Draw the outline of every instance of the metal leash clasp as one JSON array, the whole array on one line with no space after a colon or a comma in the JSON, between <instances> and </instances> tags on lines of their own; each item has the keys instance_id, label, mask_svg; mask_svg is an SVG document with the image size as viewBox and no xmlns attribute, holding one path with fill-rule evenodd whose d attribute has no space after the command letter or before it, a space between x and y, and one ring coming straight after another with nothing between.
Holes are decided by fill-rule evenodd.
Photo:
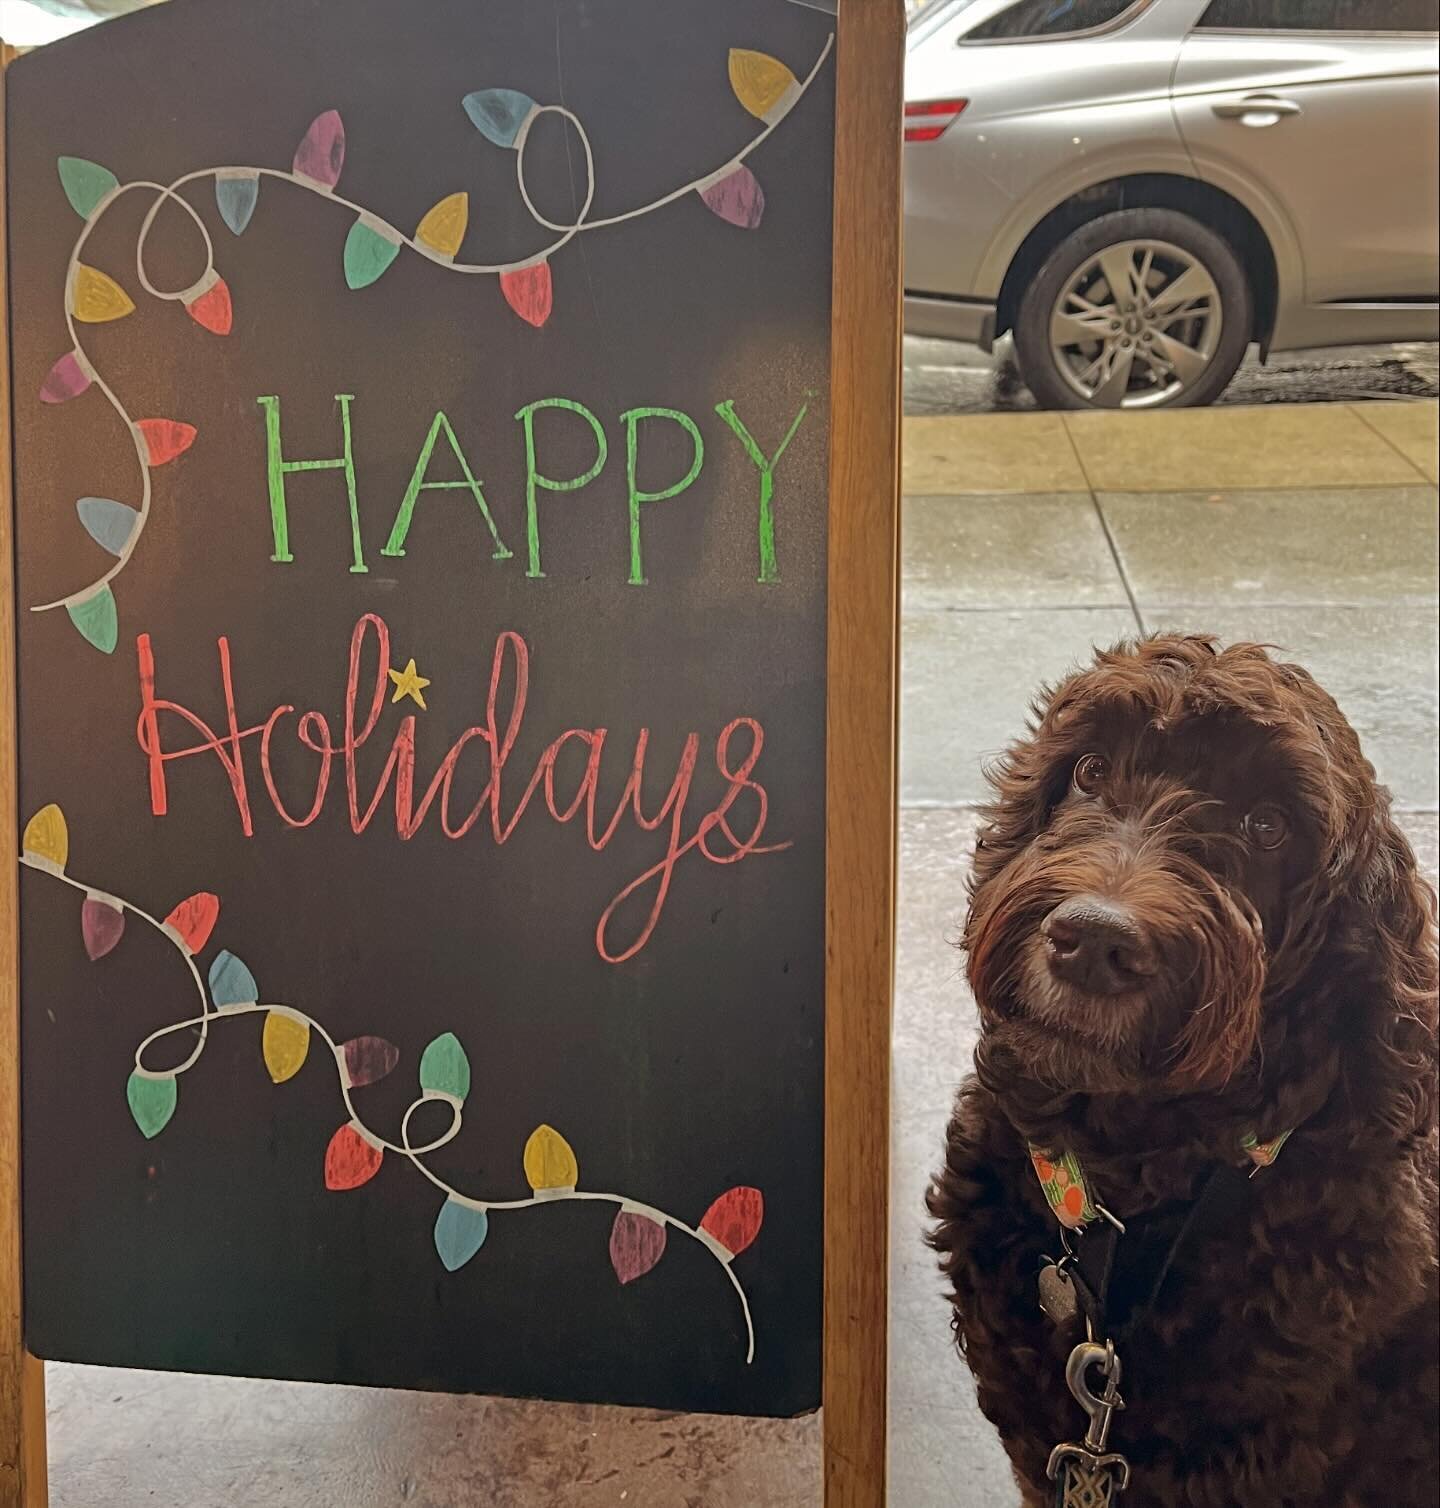
<instances>
[{"instance_id":1,"label":"metal leash clasp","mask_svg":"<svg viewBox=\"0 0 1440 1508\"><path fill-rule=\"evenodd\" d=\"M1125 1406L1119 1392L1121 1364L1111 1341L1102 1344L1092 1340L1080 1343L1072 1350L1066 1365L1066 1383L1091 1420L1083 1442L1058 1444L1050 1455L1046 1474L1057 1483L1056 1508L1104 1508L1129 1486L1130 1466L1122 1454L1106 1450L1112 1415ZM1089 1385L1088 1372L1098 1366L1104 1379L1104 1390L1098 1397Z\"/></svg>"}]
</instances>

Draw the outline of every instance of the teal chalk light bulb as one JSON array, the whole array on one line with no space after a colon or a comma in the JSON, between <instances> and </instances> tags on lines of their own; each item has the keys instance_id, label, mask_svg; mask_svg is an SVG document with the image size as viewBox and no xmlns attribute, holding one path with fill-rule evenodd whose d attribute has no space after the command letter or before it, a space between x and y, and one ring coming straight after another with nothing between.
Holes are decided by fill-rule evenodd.
<instances>
[{"instance_id":1,"label":"teal chalk light bulb","mask_svg":"<svg viewBox=\"0 0 1440 1508\"><path fill-rule=\"evenodd\" d=\"M219 213L232 234L240 236L248 226L258 201L259 185L259 173L249 170L222 170L215 175L215 195Z\"/></svg>"},{"instance_id":2,"label":"teal chalk light bulb","mask_svg":"<svg viewBox=\"0 0 1440 1508\"><path fill-rule=\"evenodd\" d=\"M109 585L105 584L85 599L67 604L66 611L73 624L86 640L105 654L113 653L118 641L118 615L115 600Z\"/></svg>"},{"instance_id":3,"label":"teal chalk light bulb","mask_svg":"<svg viewBox=\"0 0 1440 1508\"><path fill-rule=\"evenodd\" d=\"M212 1001L217 1009L233 1006L257 1003L259 994L258 985L250 969L238 958L228 951L221 951L211 964L208 979Z\"/></svg>"},{"instance_id":4,"label":"teal chalk light bulb","mask_svg":"<svg viewBox=\"0 0 1440 1508\"><path fill-rule=\"evenodd\" d=\"M152 1139L168 1124L176 1109L178 1094L176 1078L173 1074L153 1075L137 1067L131 1074L127 1082L126 1097L132 1117L146 1139Z\"/></svg>"},{"instance_id":5,"label":"teal chalk light bulb","mask_svg":"<svg viewBox=\"0 0 1440 1508\"><path fill-rule=\"evenodd\" d=\"M119 184L115 174L93 161L71 156L61 156L57 164L62 187L73 209L83 219L88 220L103 201L118 189Z\"/></svg>"},{"instance_id":6,"label":"teal chalk light bulb","mask_svg":"<svg viewBox=\"0 0 1440 1508\"><path fill-rule=\"evenodd\" d=\"M139 515L136 509L112 499L86 496L79 499L76 505L80 522L92 539L109 553L117 557L122 555L134 531Z\"/></svg>"},{"instance_id":7,"label":"teal chalk light bulb","mask_svg":"<svg viewBox=\"0 0 1440 1508\"><path fill-rule=\"evenodd\" d=\"M471 1071L468 1059L457 1037L452 1033L447 1032L431 1041L422 1054L418 1072L422 1092L449 1097L462 1102L470 1092Z\"/></svg>"},{"instance_id":8,"label":"teal chalk light bulb","mask_svg":"<svg viewBox=\"0 0 1440 1508\"><path fill-rule=\"evenodd\" d=\"M502 148L515 149L522 130L539 108L533 99L519 91L503 88L490 88L471 92L462 98L462 107L473 124L491 142Z\"/></svg>"},{"instance_id":9,"label":"teal chalk light bulb","mask_svg":"<svg viewBox=\"0 0 1440 1508\"><path fill-rule=\"evenodd\" d=\"M486 1209L452 1195L442 1206L434 1227L434 1241L437 1253L447 1271L454 1272L466 1264L480 1249L488 1235L489 1223Z\"/></svg>"},{"instance_id":10,"label":"teal chalk light bulb","mask_svg":"<svg viewBox=\"0 0 1440 1508\"><path fill-rule=\"evenodd\" d=\"M343 256L344 275L348 287L353 290L363 288L377 281L396 259L401 246L401 240L395 230L363 212L352 225L346 239Z\"/></svg>"}]
</instances>

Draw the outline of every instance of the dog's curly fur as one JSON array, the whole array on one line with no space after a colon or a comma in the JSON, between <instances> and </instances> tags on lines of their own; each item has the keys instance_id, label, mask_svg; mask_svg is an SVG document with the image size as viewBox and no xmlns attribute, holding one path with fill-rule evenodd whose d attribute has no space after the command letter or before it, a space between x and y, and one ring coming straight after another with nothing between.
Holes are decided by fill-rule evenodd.
<instances>
[{"instance_id":1,"label":"dog's curly fur","mask_svg":"<svg viewBox=\"0 0 1440 1508\"><path fill-rule=\"evenodd\" d=\"M1053 1444L1081 1437L1087 1421L1065 1387L1064 1364L1072 1342L1037 1309L1038 1259L1058 1250L1057 1228L1028 1160L1027 1146L1075 1152L1096 1192L1123 1221L1161 1220L1195 1196L1218 1160L1247 1166L1240 1139L1296 1128L1275 1165L1258 1173L1239 1218L1183 1248L1151 1313L1124 1345L1124 1401L1111 1440L1134 1467L1125 1508L1417 1508L1437 1502L1436 902L1348 721L1306 672L1246 643L1221 649L1211 637L1161 636L1117 647L1037 701L1030 734L1010 748L990 777L997 793L977 842L964 946L982 1024L973 1077L962 1084L929 1202L958 1344L975 1375L980 1405L1002 1435L1028 1508L1054 1501L1045 1466ZM1039 925L1058 903L1083 892L1121 900L1146 931L1159 965L1131 996L1087 997L1049 970ZM1273 848L1246 841L1245 814L1264 802L1284 809L1289 837ZM1104 780L1073 784L1076 763L1092 752L1105 758Z\"/></svg>"}]
</instances>

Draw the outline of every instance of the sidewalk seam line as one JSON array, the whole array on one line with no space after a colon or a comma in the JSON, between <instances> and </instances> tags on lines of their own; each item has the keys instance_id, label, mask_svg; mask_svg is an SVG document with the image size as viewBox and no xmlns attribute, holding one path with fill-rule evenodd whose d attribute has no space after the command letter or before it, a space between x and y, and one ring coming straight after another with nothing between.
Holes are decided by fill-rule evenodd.
<instances>
[{"instance_id":1,"label":"sidewalk seam line","mask_svg":"<svg viewBox=\"0 0 1440 1508\"><path fill-rule=\"evenodd\" d=\"M959 614L1041 612L1083 612L1124 610L1127 604L1119 598L1107 601L1085 602L1052 602L1046 601L1018 604L1012 600L960 605L945 603L907 603L903 610L906 615L924 612L947 614Z\"/></svg>"},{"instance_id":2,"label":"sidewalk seam line","mask_svg":"<svg viewBox=\"0 0 1440 1508\"><path fill-rule=\"evenodd\" d=\"M1146 625L1116 542L1099 500L1097 492L1064 413L1059 415L1062 428L1086 485L1096 517L1100 526L1141 636L1147 633Z\"/></svg>"},{"instance_id":3,"label":"sidewalk seam line","mask_svg":"<svg viewBox=\"0 0 1440 1508\"><path fill-rule=\"evenodd\" d=\"M987 809L993 802L984 795L961 799L941 798L914 798L898 801L897 808L899 812L924 813L944 813L969 812ZM1440 815L1440 808L1433 804L1413 804L1394 802L1389 810L1395 815L1405 817L1434 816Z\"/></svg>"},{"instance_id":4,"label":"sidewalk seam line","mask_svg":"<svg viewBox=\"0 0 1440 1508\"><path fill-rule=\"evenodd\" d=\"M1106 496L1133 497L1156 496L1170 497L1220 493L1240 494L1333 493L1358 493L1424 490L1434 493L1438 485L1415 470L1413 463L1401 453L1400 457L1421 481L1310 483L1297 484L1251 483L1233 484L1224 482L1206 487L1185 487L1163 486L1134 487L1108 486L1098 490ZM956 497L985 495L981 494L949 494Z\"/></svg>"},{"instance_id":5,"label":"sidewalk seam line","mask_svg":"<svg viewBox=\"0 0 1440 1508\"><path fill-rule=\"evenodd\" d=\"M1364 413L1365 404L1348 403L1344 405L1351 412L1392 451L1404 461L1407 466L1427 485L1435 485L1403 451L1380 429L1371 423Z\"/></svg>"}]
</instances>

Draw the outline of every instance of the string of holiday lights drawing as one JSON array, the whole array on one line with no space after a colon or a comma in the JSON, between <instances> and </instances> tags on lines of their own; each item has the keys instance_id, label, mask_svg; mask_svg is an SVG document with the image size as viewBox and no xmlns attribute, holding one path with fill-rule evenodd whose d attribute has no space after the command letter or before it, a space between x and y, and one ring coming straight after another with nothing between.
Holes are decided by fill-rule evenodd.
<instances>
[{"instance_id":1,"label":"string of holiday lights drawing","mask_svg":"<svg viewBox=\"0 0 1440 1508\"><path fill-rule=\"evenodd\" d=\"M339 113L330 109L312 120L288 171L264 166L213 166L191 171L167 185L142 179L123 184L96 161L69 156L58 159L62 188L84 225L71 251L65 282L65 314L70 347L52 366L38 394L45 403L65 403L93 387L101 392L132 436L141 475L138 506L107 497L83 496L75 505L84 530L116 560L101 576L64 596L31 607L37 613L63 608L84 638L103 652L112 653L118 641L118 610L111 585L131 559L150 517L153 494L151 471L183 454L196 441L196 426L171 418L134 418L85 352L77 324L108 323L133 313L135 304L118 281L80 260L87 241L104 214L120 197L137 189L155 194L137 235L135 271L141 289L162 302L179 303L197 324L216 335L228 335L234 323L230 289L215 267L214 243L204 219L179 190L212 178L218 212L234 236L244 234L257 205L261 181L270 178L327 198L355 214L341 259L348 288L362 289L379 279L405 248L452 273L497 277L506 303L535 328L545 325L553 309L550 258L580 234L637 219L695 192L716 216L745 230L758 228L764 213L765 192L745 161L775 130L805 94L833 49L833 33L803 81L782 61L761 52L736 48L729 53L729 80L738 101L764 128L725 163L646 204L591 220L596 185L592 144L579 118L562 105L543 105L513 89L489 88L471 92L460 103L475 128L496 146L513 152L519 196L536 226L555 234L549 245L518 260L476 263L457 260L469 222L469 196L464 190L443 197L422 217L413 235L336 192L345 159L345 129ZM568 224L548 219L532 200L525 172L525 151L536 121L553 114L573 128L583 152L587 184L576 219ZM168 202L179 206L198 232L206 254L201 276L181 290L156 287L146 271L145 248L160 209Z\"/></svg>"},{"instance_id":2,"label":"string of holiday lights drawing","mask_svg":"<svg viewBox=\"0 0 1440 1508\"><path fill-rule=\"evenodd\" d=\"M185 899L160 920L130 901L91 886L68 874L69 832L62 810L52 803L31 816L22 836L21 864L82 893L81 940L92 962L107 956L123 938L126 914L136 916L169 940L185 961L198 995L199 1013L153 1031L137 1046L125 1093L131 1116L147 1140L167 1127L178 1106L178 1079L201 1059L212 1023L262 1014L261 1057L277 1085L297 1075L308 1059L312 1038L320 1038L333 1058L346 1118L329 1141L322 1170L326 1188L337 1192L359 1188L378 1173L387 1152L405 1159L444 1196L432 1233L437 1254L447 1271L456 1272L477 1254L488 1236L490 1211L518 1211L557 1201L594 1201L618 1206L609 1239L609 1259L620 1283L627 1284L649 1272L664 1255L670 1228L694 1240L717 1260L738 1296L747 1335L747 1363L753 1362L755 1339L748 1297L731 1264L758 1236L765 1212L760 1189L738 1185L717 1197L695 1227L651 1205L611 1192L580 1189L577 1157L566 1139L550 1125L539 1125L525 1143L521 1162L531 1194L515 1199L479 1199L466 1194L434 1172L423 1159L458 1137L472 1075L466 1054L456 1035L446 1032L427 1045L418 1066L420 1093L402 1115L397 1141L383 1137L365 1124L351 1093L384 1078L399 1065L400 1049L380 1037L362 1036L339 1043L316 1018L289 1005L260 1003L258 983L246 963L227 950L216 954L203 981L195 958L206 946L218 918L219 898L203 892ZM146 1051L168 1036L197 1031L190 1055L173 1068L147 1068ZM450 1125L439 1135L418 1145L410 1139L410 1121L420 1107L438 1102L450 1108Z\"/></svg>"}]
</instances>

